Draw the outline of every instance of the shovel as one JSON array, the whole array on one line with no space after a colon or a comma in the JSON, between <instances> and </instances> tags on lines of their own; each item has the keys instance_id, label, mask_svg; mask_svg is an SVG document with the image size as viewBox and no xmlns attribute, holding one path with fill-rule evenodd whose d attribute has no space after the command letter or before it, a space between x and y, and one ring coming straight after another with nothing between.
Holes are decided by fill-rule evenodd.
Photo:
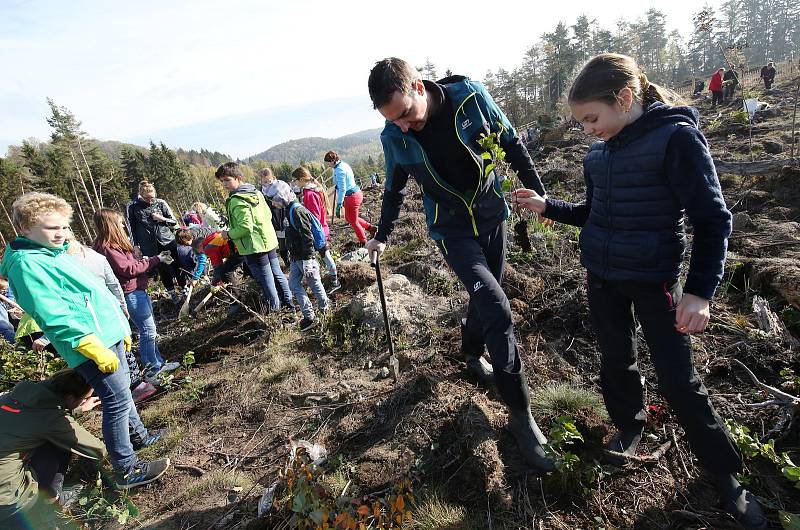
<instances>
[{"instance_id":1,"label":"shovel","mask_svg":"<svg viewBox=\"0 0 800 530\"><path fill-rule=\"evenodd\" d=\"M218 290L214 287L213 286L210 290L206 295L194 309L193 313L195 313L195 314L201 310L204 306L212 297L217 291Z\"/></svg>"},{"instance_id":2,"label":"shovel","mask_svg":"<svg viewBox=\"0 0 800 530\"><path fill-rule=\"evenodd\" d=\"M194 284L191 284L186 295L186 299L180 309L179 314L179 318L182 318L189 314L189 305L191 297L193 292Z\"/></svg>"},{"instance_id":3,"label":"shovel","mask_svg":"<svg viewBox=\"0 0 800 530\"><path fill-rule=\"evenodd\" d=\"M393 341L388 314L386 303L378 254L374 252L372 259L372 265L376 271L377 281L384 322L386 331L386 335L389 346L389 366L392 377L395 382L399 379L399 362L394 352Z\"/></svg>"}]
</instances>

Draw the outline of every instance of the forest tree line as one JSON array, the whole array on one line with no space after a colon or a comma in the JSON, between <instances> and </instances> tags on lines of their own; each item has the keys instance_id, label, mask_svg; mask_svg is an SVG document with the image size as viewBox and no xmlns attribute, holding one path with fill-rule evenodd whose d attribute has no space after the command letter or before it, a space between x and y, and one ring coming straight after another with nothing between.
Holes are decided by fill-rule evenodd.
<instances>
[{"instance_id":1,"label":"forest tree line","mask_svg":"<svg viewBox=\"0 0 800 530\"><path fill-rule=\"evenodd\" d=\"M582 63L595 54L607 51L625 53L636 57L651 80L672 87L680 86L695 77L706 77L719 67L732 62L740 67L756 67L770 60L778 61L791 57L800 49L800 3L792 0L726 0L716 9L707 6L693 15L694 31L686 39L676 31L667 31L665 14L652 7L638 20L619 19L614 28L604 28L586 15L579 15L571 25L561 21L524 52L522 63L511 71L501 69L487 72L483 81L514 124L518 126L529 123L558 109L570 80ZM10 204L22 193L33 190L52 192L69 200L75 209L74 231L87 241L94 237L92 213L103 206L121 209L135 196L138 182L146 179L154 183L160 196L166 199L179 215L197 199L222 208L225 194L213 176L216 166L232 158L216 151L171 149L162 143L150 142L149 148L91 139L71 111L48 99L51 115L47 119L52 131L48 141L24 140L20 146L10 146L6 158L0 158L0 245L15 235L10 218ZM259 170L269 165L280 178L288 180L298 161L266 162L257 155L243 162L247 179L256 184ZM382 172L383 157L364 147L362 158L347 160L363 182L371 172ZM430 59L419 68L425 78L432 79L452 74L449 68L441 73ZM320 160L298 160L318 177L325 170Z\"/></svg>"},{"instance_id":2,"label":"forest tree line","mask_svg":"<svg viewBox=\"0 0 800 530\"><path fill-rule=\"evenodd\" d=\"M501 68L486 73L483 80L489 91L514 124L521 125L535 121L541 114L551 112L559 106L572 78L583 63L594 55L605 52L623 53L635 57L651 81L674 88L690 83L693 77L706 79L717 69L732 64L740 68L757 68L768 62L794 58L800 50L800 3L795 0L726 0L716 9L707 5L692 15L695 30L686 38L676 30L668 31L666 17L663 12L655 8L648 9L642 18L634 20L619 19L613 28L602 28L597 21L585 15L578 16L572 24L560 22L525 51L521 64L511 71ZM428 80L451 75L451 70L440 71L429 58L419 69Z\"/></svg>"}]
</instances>

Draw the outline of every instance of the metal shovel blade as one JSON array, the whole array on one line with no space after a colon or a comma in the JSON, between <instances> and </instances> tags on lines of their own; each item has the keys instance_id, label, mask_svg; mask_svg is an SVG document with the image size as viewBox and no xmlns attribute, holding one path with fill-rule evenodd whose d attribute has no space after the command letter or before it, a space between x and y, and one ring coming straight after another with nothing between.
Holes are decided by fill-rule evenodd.
<instances>
[{"instance_id":1,"label":"metal shovel blade","mask_svg":"<svg viewBox=\"0 0 800 530\"><path fill-rule=\"evenodd\" d=\"M189 314L189 305L194 286L195 285L190 285L185 301L181 307L179 313L179 318L183 318L185 316Z\"/></svg>"}]
</instances>

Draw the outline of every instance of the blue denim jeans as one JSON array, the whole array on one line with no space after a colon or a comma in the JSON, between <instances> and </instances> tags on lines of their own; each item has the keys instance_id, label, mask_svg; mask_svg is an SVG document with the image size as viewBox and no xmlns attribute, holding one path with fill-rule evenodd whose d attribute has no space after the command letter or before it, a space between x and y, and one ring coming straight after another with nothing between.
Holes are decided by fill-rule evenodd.
<instances>
[{"instance_id":1,"label":"blue denim jeans","mask_svg":"<svg viewBox=\"0 0 800 530\"><path fill-rule=\"evenodd\" d=\"M102 403L102 426L103 438L115 471L128 472L138 461L130 440L131 432L143 439L148 436L147 430L142 423L132 399L129 387L130 378L122 340L110 348L120 360L119 368L111 374L102 373L91 359L75 368L86 380Z\"/></svg>"},{"instance_id":2,"label":"blue denim jeans","mask_svg":"<svg viewBox=\"0 0 800 530\"><path fill-rule=\"evenodd\" d=\"M156 342L157 335L156 326L153 314L153 308L151 300L144 290L137 290L124 295L130 316L139 332L139 349L144 371L147 375L151 375L158 371L165 362L161 355Z\"/></svg>"},{"instance_id":3,"label":"blue denim jeans","mask_svg":"<svg viewBox=\"0 0 800 530\"><path fill-rule=\"evenodd\" d=\"M267 253L269 260L273 276L281 291L281 303L290 308L294 309L294 304L290 287L288 281L281 268L278 254L276 250L272 250Z\"/></svg>"},{"instance_id":4,"label":"blue denim jeans","mask_svg":"<svg viewBox=\"0 0 800 530\"><path fill-rule=\"evenodd\" d=\"M315 316L312 304L308 296L302 283L304 278L303 262L299 260L291 261L290 267L289 284L305 319L313 320ZM317 301L320 310L325 311L328 309L329 301L321 281L318 264L315 258L311 260L314 273L313 279L306 279Z\"/></svg>"},{"instance_id":5,"label":"blue denim jeans","mask_svg":"<svg viewBox=\"0 0 800 530\"><path fill-rule=\"evenodd\" d=\"M260 284L265 299L271 311L275 311L279 309L280 301L275 284L275 280L272 268L271 261L267 252L257 253L244 256L245 261L253 277Z\"/></svg>"},{"instance_id":6,"label":"blue denim jeans","mask_svg":"<svg viewBox=\"0 0 800 530\"><path fill-rule=\"evenodd\" d=\"M6 307L0 302L0 336L9 342L13 344L15 341L15 331L13 325L10 323L8 313Z\"/></svg>"}]
</instances>

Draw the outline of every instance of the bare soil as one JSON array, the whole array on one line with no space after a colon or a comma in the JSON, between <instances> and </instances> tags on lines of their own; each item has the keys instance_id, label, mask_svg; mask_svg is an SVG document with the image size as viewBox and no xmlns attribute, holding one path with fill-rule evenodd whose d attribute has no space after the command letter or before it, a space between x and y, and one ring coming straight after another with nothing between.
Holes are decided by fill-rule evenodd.
<instances>
[{"instance_id":1,"label":"bare soil","mask_svg":"<svg viewBox=\"0 0 800 530\"><path fill-rule=\"evenodd\" d=\"M256 504L263 489L276 481L287 460L289 439L303 439L324 445L328 451L327 475L349 482L348 496L381 495L404 477L412 477L419 503L415 516L423 520L426 500L435 495L462 515L424 528L630 528L634 529L737 528L734 522L716 507L716 496L681 436L681 429L660 396L644 340L638 342L648 404L656 406L640 454L648 454L673 437L679 442L655 463L602 469L600 480L567 474L542 477L526 468L509 433L504 430L505 412L497 395L468 376L459 357L459 322L467 297L427 237L417 189L409 193L393 241L398 250L387 254L383 273L401 272L429 293L449 298L439 315L413 334L395 329L402 373L397 383L377 377L388 347L384 337L353 323L344 307L353 295L374 282L374 272L367 264L341 263L342 290L334 296L334 310L322 326L301 336L291 315L268 316L266 325L247 312L226 320L224 302L213 302L190 322L180 323L168 302L158 302L162 353L179 361L187 350L194 351L198 364L189 374L203 392L196 402L179 387L140 406L148 427L173 426L167 442L148 449L146 456L170 455L176 466L159 482L137 490L130 496L142 513L129 526L136 528L282 528L291 513L274 513L269 518L256 519ZM746 406L764 399L732 361L739 358L765 382L780 387L784 367L800 373L800 357L783 342L753 333L756 325L750 305L755 294L765 296L793 333L800 335L800 171L778 164L773 172L747 175L720 174L727 203L739 219L732 235L727 273L712 307L712 324L707 332L693 337L695 362L721 416L747 425L760 436L777 421L774 409ZM510 301L532 393L555 381L598 392L599 354L589 317L575 230L557 225L554 230L531 233L533 251L526 253L511 238L504 286ZM582 158L591 140L578 131L565 131L536 163L551 196L575 199L583 197ZM726 122L734 107L711 112L707 101L696 101L715 159L749 163L749 140L746 126ZM800 493L770 464L756 462L749 466L750 486L763 502L775 528L778 509L800 514ZM754 144L770 139L787 146L782 155L755 154L756 161L786 159L789 148L791 87L784 85L764 97L773 104L783 104L779 116L759 121L753 129ZM572 415L585 441L572 449L588 467L600 459L600 449L613 428L597 411L584 410ZM354 236L342 219L333 224L334 247L339 254L358 248ZM366 188L363 216L374 222L379 216L381 191ZM781 439L778 446L800 461L796 434ZM536 418L546 432L561 410ZM255 307L252 283L242 283L242 295Z\"/></svg>"}]
</instances>

